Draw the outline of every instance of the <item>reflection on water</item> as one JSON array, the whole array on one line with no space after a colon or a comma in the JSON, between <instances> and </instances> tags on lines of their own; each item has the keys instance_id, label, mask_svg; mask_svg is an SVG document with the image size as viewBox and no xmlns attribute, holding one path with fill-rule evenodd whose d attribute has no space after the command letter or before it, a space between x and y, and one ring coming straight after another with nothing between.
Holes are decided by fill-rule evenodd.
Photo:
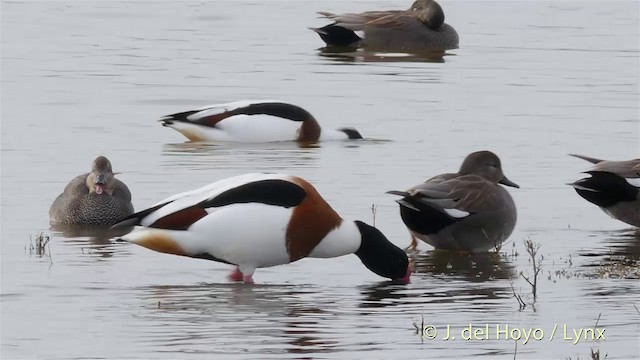
<instances>
[{"instance_id":1,"label":"reflection on water","mask_svg":"<svg viewBox=\"0 0 640 360\"><path fill-rule=\"evenodd\" d=\"M255 171L276 171L293 167L316 167L319 159L318 149L319 145L310 146L297 144L296 142L288 142L264 144L216 144L204 142L187 142L163 145L163 153L165 162L164 166L184 168L202 168L208 166L222 166L226 168L246 168L247 164L255 164Z\"/></svg>"},{"instance_id":2,"label":"reflection on water","mask_svg":"<svg viewBox=\"0 0 640 360\"><path fill-rule=\"evenodd\" d=\"M478 254L450 251L433 250L425 253L419 253L413 257L416 273L422 273L436 275L443 275L452 276L473 282L482 282L491 280L508 279L514 279L517 275L514 265L502 254L493 252Z\"/></svg>"},{"instance_id":3,"label":"reflection on water","mask_svg":"<svg viewBox=\"0 0 640 360\"><path fill-rule=\"evenodd\" d=\"M640 278L640 232L636 229L627 229L623 230L604 232L601 235L602 241L594 247L580 250L579 256L588 261L581 266L586 270L586 276L590 277L605 278L619 278L636 279Z\"/></svg>"},{"instance_id":4,"label":"reflection on water","mask_svg":"<svg viewBox=\"0 0 640 360\"><path fill-rule=\"evenodd\" d=\"M53 236L57 235L64 238L64 243L76 248L80 249L81 254L86 254L95 259L111 258L117 252L122 252L123 246L111 240L115 238L126 234L133 230L133 227L114 229L79 226L57 225L52 225L50 229Z\"/></svg>"},{"instance_id":5,"label":"reflection on water","mask_svg":"<svg viewBox=\"0 0 640 360\"><path fill-rule=\"evenodd\" d=\"M304 168L318 168L322 158L327 156L324 152L333 152L345 149L355 149L392 143L391 140L366 138L361 140L349 141L328 141L323 143L307 144L293 142L276 142L264 144L252 143L227 143L195 142L173 143L163 145L163 166L179 168L180 170L191 169L209 170L213 167L229 169L246 169L249 165L253 171L273 172Z\"/></svg>"},{"instance_id":6,"label":"reflection on water","mask_svg":"<svg viewBox=\"0 0 640 360\"><path fill-rule=\"evenodd\" d=\"M324 58L334 61L348 63L371 62L378 62L382 63L389 62L416 62L441 63L445 62L444 56L454 55L443 51L414 52L410 53L389 53L370 51L363 49L357 49L345 47L336 47L332 46L318 49L318 55Z\"/></svg>"},{"instance_id":7,"label":"reflection on water","mask_svg":"<svg viewBox=\"0 0 640 360\"><path fill-rule=\"evenodd\" d=\"M409 287L385 281L355 288L339 287L275 285L251 285L232 283L204 283L193 285L161 285L140 287L131 289L145 305L135 317L136 332L142 333L141 345L164 352L179 354L184 352L242 354L249 344L264 354L298 354L352 351L384 350L382 339L394 339L395 343L413 342L411 321L422 314L439 325L445 322L461 327L465 322L454 315L462 309L476 309L480 315L489 308L494 317L513 312L513 305L503 300L510 296L510 290L492 286L458 287L456 291L442 285ZM496 351L496 344L486 344L487 351Z\"/></svg>"},{"instance_id":8,"label":"reflection on water","mask_svg":"<svg viewBox=\"0 0 640 360\"><path fill-rule=\"evenodd\" d=\"M278 285L273 286L218 283L188 286L155 286L138 289L142 298L149 304L145 312L137 316L148 321L147 328L150 332L147 344L154 348L160 347L163 351L181 353L187 348L196 349L202 348L203 353L232 352L244 348L251 342L261 342L266 335L272 338L280 345L262 348L265 353L308 353L336 351L337 341L331 339L331 329L321 324L333 317L335 309L331 303L309 299L318 289ZM207 345L223 342L228 348L222 350ZM168 324L172 326L157 327L158 324ZM239 337L235 334L245 334Z\"/></svg>"},{"instance_id":9,"label":"reflection on water","mask_svg":"<svg viewBox=\"0 0 640 360\"><path fill-rule=\"evenodd\" d=\"M382 281L372 285L360 287L360 292L363 298L358 306L362 308L380 308L390 306L410 303L410 301L400 301L408 296L409 296L406 291L406 286L393 283L389 281Z\"/></svg>"},{"instance_id":10,"label":"reflection on water","mask_svg":"<svg viewBox=\"0 0 640 360\"><path fill-rule=\"evenodd\" d=\"M67 225L55 224L56 225L51 225L50 230L63 236L68 238L87 237L91 239L91 241L97 243L104 242L112 238L124 235L132 231L134 227L129 227L113 229L108 227L90 226Z\"/></svg>"}]
</instances>

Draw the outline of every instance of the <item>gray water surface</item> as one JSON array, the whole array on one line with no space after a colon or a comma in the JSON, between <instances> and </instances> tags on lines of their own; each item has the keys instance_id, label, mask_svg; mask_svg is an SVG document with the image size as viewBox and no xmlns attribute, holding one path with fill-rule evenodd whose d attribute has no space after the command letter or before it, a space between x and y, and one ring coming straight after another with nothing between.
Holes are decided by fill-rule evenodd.
<instances>
[{"instance_id":1,"label":"gray water surface","mask_svg":"<svg viewBox=\"0 0 640 360\"><path fill-rule=\"evenodd\" d=\"M1 2L1 110L1 354L3 359L60 359L363 358L372 359L467 358L542 359L588 358L591 347L614 360L640 357L640 286L638 280L639 239L635 232L580 198L566 183L577 180L589 164L566 155L574 152L613 160L639 157L639 6L637 1L441 1L448 21L460 33L460 48L435 61L415 56L395 57L368 53L337 54L319 50L323 42L305 27L325 25L314 13L406 8L406 1L266 1L262 2L220 1L53 1ZM144 208L169 195L245 172L278 171L308 178L343 217L373 223L372 205L376 205L375 223L397 246L406 246L410 240L389 190L407 188L434 174L456 170L467 153L486 148L500 155L506 175L522 187L510 190L519 208L518 226L500 254L470 256L436 252L424 243L415 259L417 271L409 285L392 285L365 269L355 256L324 260L306 259L289 265L257 270L253 286L227 282L228 265L156 253L139 247L81 234L66 234L49 229L47 209L72 176L88 171L92 159L104 153L132 191L135 209ZM327 128L355 126L370 140L354 143L339 142L304 148L291 144L222 145L185 143L183 136L154 122L164 114L213 103L264 98L282 99L307 108ZM525 238L541 245L542 266L535 305L529 284L519 274L532 277L532 267L523 245ZM545 340L496 340L495 326L542 330ZM596 326L606 331L604 340L564 341L562 331ZM29 237L43 232L51 238L46 256L29 253ZM456 336L467 326L490 327L490 339L465 341ZM420 339L413 322L438 327L437 339ZM512 292L520 293L527 306L521 311ZM442 341L447 324L457 339ZM554 325L559 332L549 341Z\"/></svg>"}]
</instances>

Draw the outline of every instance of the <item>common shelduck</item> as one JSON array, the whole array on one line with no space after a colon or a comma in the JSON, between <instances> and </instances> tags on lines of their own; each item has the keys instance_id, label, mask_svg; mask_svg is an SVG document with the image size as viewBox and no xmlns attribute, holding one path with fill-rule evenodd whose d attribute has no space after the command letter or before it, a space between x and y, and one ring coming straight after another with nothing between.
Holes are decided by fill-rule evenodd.
<instances>
[{"instance_id":1,"label":"common shelduck","mask_svg":"<svg viewBox=\"0 0 640 360\"><path fill-rule=\"evenodd\" d=\"M591 176L570 184L580 196L599 207L606 213L614 218L636 227L640 227L640 158L626 161L608 161L580 155L570 154L577 157L595 164L589 171L583 172Z\"/></svg>"},{"instance_id":2,"label":"common shelduck","mask_svg":"<svg viewBox=\"0 0 640 360\"><path fill-rule=\"evenodd\" d=\"M364 47L370 50L385 51L441 51L458 48L459 38L455 29L444 22L445 18L444 12L438 3L433 0L417 0L407 10L377 11L371 11L360 13L353 13L335 14L327 12L319 12L319 14L334 22L321 28L312 28L328 46ZM363 37L358 36L355 32L363 32Z\"/></svg>"},{"instance_id":3,"label":"common shelduck","mask_svg":"<svg viewBox=\"0 0 640 360\"><path fill-rule=\"evenodd\" d=\"M266 101L239 101L223 104L209 105L196 109L168 115L159 120L163 126L169 127L179 132L192 141L239 142L257 143L264 142L293 141L312 143L319 141L334 140L362 139L361 133L352 128L343 128L335 130L322 129L315 118L306 110L298 106L279 101Z\"/></svg>"},{"instance_id":4,"label":"common shelduck","mask_svg":"<svg viewBox=\"0 0 640 360\"><path fill-rule=\"evenodd\" d=\"M368 269L383 277L408 283L411 272L407 256L404 251L392 244L379 230L360 221L344 221L319 194L311 184L301 178L291 175L254 173L224 179L198 189L174 195L147 209L125 218L113 227L141 225L148 229L132 232L120 239L160 252L216 261L237 266L229 277L235 281L253 282L252 275L256 269L291 263L305 257L328 258L354 253Z\"/></svg>"},{"instance_id":5,"label":"common shelduck","mask_svg":"<svg viewBox=\"0 0 640 360\"><path fill-rule=\"evenodd\" d=\"M125 216L131 215L134 210L131 200L131 194L126 184L116 178L109 160L103 156L98 156L92 163L91 172L80 175L71 180L66 186L64 190L54 201L49 210L50 221L52 225L83 225L108 226L112 225Z\"/></svg>"},{"instance_id":6,"label":"common shelduck","mask_svg":"<svg viewBox=\"0 0 640 360\"><path fill-rule=\"evenodd\" d=\"M415 250L417 246L416 237L439 249L451 249L475 252L483 252L500 245L513 231L517 218L515 203L509 193L500 184L518 188L517 184L509 180L503 173L500 160L497 155L489 151L481 151L468 154L457 173L447 173L436 176L406 191L392 191L388 193L403 196L399 201L401 217L413 236L410 247Z\"/></svg>"}]
</instances>

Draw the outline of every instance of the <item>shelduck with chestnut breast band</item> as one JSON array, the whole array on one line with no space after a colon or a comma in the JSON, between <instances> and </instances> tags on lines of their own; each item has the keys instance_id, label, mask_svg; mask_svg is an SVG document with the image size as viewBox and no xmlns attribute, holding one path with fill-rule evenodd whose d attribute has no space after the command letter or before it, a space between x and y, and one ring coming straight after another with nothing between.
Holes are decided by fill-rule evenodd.
<instances>
[{"instance_id":1,"label":"shelduck with chestnut breast band","mask_svg":"<svg viewBox=\"0 0 640 360\"><path fill-rule=\"evenodd\" d=\"M187 111L168 115L159 120L163 126L169 127L179 132L192 141L237 142L254 143L288 141L295 141L309 143L331 140L345 140L362 139L361 133L352 128L343 128L335 130L321 128L316 119L306 110L298 106L275 100L263 101L240 101L223 104L210 105Z\"/></svg>"},{"instance_id":2,"label":"shelduck with chestnut breast band","mask_svg":"<svg viewBox=\"0 0 640 360\"><path fill-rule=\"evenodd\" d=\"M379 230L360 221L349 221L342 219L320 195L313 186L302 178L288 175L254 173L224 179L198 189L174 195L147 209L122 219L115 227L141 225L148 228L127 234L119 240L137 244L159 252L205 259L236 265L230 276L231 280L253 283L252 275L257 268L287 264L306 257L328 258L351 254L357 255L368 269L380 276L408 283L412 271L406 253L390 242Z\"/></svg>"}]
</instances>

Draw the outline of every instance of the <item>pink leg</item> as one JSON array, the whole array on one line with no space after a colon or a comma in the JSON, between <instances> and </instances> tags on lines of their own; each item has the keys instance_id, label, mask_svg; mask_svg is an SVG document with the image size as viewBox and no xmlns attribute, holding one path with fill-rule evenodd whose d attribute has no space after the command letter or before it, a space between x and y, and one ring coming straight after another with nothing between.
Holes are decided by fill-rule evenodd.
<instances>
[{"instance_id":1,"label":"pink leg","mask_svg":"<svg viewBox=\"0 0 640 360\"><path fill-rule=\"evenodd\" d=\"M253 278L252 277L254 273L255 269L255 267L247 266L243 266L242 268L243 280L245 284L253 284L254 282Z\"/></svg>"},{"instance_id":2,"label":"pink leg","mask_svg":"<svg viewBox=\"0 0 640 360\"><path fill-rule=\"evenodd\" d=\"M243 275L238 266L235 266L231 273L228 276L228 278L232 281L243 281Z\"/></svg>"}]
</instances>

